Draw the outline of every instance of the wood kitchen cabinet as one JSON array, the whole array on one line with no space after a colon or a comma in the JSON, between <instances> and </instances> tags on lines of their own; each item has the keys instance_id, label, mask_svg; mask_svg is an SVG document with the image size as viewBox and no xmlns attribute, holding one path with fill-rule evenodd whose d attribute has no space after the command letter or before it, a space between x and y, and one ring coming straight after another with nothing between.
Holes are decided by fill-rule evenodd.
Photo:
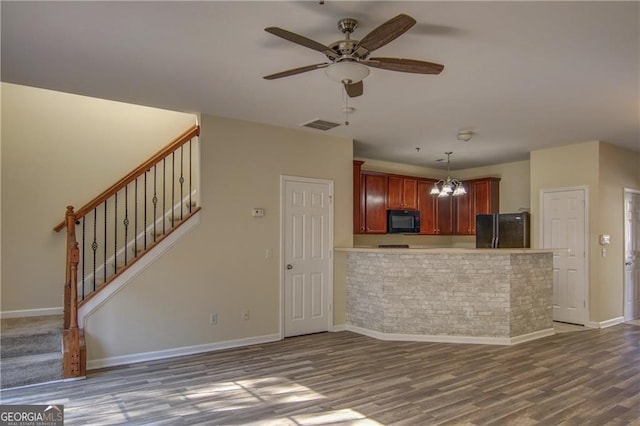
<instances>
[{"instance_id":1,"label":"wood kitchen cabinet","mask_svg":"<svg viewBox=\"0 0 640 426\"><path fill-rule=\"evenodd\" d=\"M362 233L379 234L383 234L387 233L387 204L386 200L388 183L388 178L386 174L366 171L362 173L361 181L363 197L363 203L362 207L363 211L363 222L360 228Z\"/></svg>"},{"instance_id":2,"label":"wood kitchen cabinet","mask_svg":"<svg viewBox=\"0 0 640 426\"><path fill-rule=\"evenodd\" d=\"M468 194L457 197L440 197L429 195L435 179L406 176L362 170L362 161L354 160L353 176L354 180L353 190L354 204L353 213L354 233L387 234L387 209L416 210L420 211L421 224L420 233L428 235L475 235L476 214L499 213L499 186L500 178L491 177L468 180L463 182Z\"/></svg>"},{"instance_id":3,"label":"wood kitchen cabinet","mask_svg":"<svg viewBox=\"0 0 640 426\"><path fill-rule=\"evenodd\" d=\"M353 160L353 233L356 234L364 233L364 217L362 183L362 165L365 161Z\"/></svg>"},{"instance_id":4,"label":"wood kitchen cabinet","mask_svg":"<svg viewBox=\"0 0 640 426\"><path fill-rule=\"evenodd\" d=\"M500 178L484 178L480 179L468 180L463 183L467 191L466 195L455 198L455 235L475 235L476 231L476 222L475 218L477 214L495 213L499 213L499 184Z\"/></svg>"},{"instance_id":5,"label":"wood kitchen cabinet","mask_svg":"<svg viewBox=\"0 0 640 426\"><path fill-rule=\"evenodd\" d=\"M387 207L390 209L417 210L417 186L418 180L415 178L393 175L388 175Z\"/></svg>"},{"instance_id":6,"label":"wood kitchen cabinet","mask_svg":"<svg viewBox=\"0 0 640 426\"><path fill-rule=\"evenodd\" d=\"M452 197L448 197L444 198L430 195L430 191L436 181L435 180L421 179L417 183L417 197L421 220L421 234L434 235L448 235L452 234L454 230L453 223L453 202Z\"/></svg>"}]
</instances>

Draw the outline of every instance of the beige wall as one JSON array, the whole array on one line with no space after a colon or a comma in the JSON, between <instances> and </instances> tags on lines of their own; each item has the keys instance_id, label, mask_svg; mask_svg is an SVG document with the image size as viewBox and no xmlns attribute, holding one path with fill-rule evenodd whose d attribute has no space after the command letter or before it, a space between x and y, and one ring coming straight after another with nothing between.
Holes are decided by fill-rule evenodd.
<instances>
[{"instance_id":1,"label":"beige wall","mask_svg":"<svg viewBox=\"0 0 640 426\"><path fill-rule=\"evenodd\" d=\"M336 246L350 246L352 242L352 140L314 132L295 130L203 115L201 127L202 199L201 223L106 304L88 318L86 330L89 359L99 359L151 351L278 334L280 330L280 278L279 274L280 202L280 175L290 175L329 179L334 181L334 242ZM342 262L336 260L334 289L334 324L346 323L346 290ZM251 217L251 207L263 207L267 214L262 218ZM218 313L218 325L209 325L210 312ZM250 310L250 321L243 321L240 314L243 309ZM265 259L266 249L273 249L273 258Z\"/></svg>"},{"instance_id":2,"label":"beige wall","mask_svg":"<svg viewBox=\"0 0 640 426\"><path fill-rule=\"evenodd\" d=\"M62 292L64 280L65 233L55 233L52 228L63 220L66 205L80 207L195 123L195 115L155 109L22 86L2 83L2 162L1 166L2 182L2 231L1 311L8 311L55 308L62 307Z\"/></svg>"},{"instance_id":3,"label":"beige wall","mask_svg":"<svg viewBox=\"0 0 640 426\"><path fill-rule=\"evenodd\" d=\"M599 141L595 141L530 152L531 165L531 237L532 247L541 247L540 228L540 191L544 189L579 187L586 187L588 194L588 227L589 271L588 280L590 284L589 297L589 312L590 320L596 321L598 308L597 295L597 233L599 193L598 178L598 161Z\"/></svg>"},{"instance_id":4,"label":"beige wall","mask_svg":"<svg viewBox=\"0 0 640 426\"><path fill-rule=\"evenodd\" d=\"M455 172L455 177L459 179L464 180L488 176L501 178L500 185L500 200L499 213L510 213L524 211L530 208L530 160L506 163L482 167L459 170Z\"/></svg>"},{"instance_id":5,"label":"beige wall","mask_svg":"<svg viewBox=\"0 0 640 426\"><path fill-rule=\"evenodd\" d=\"M588 189L588 206L589 311L590 321L601 322L621 317L623 313L623 188L640 188L640 154L596 141L531 152L532 247L540 247L540 190L546 189L584 186ZM599 234L610 233L612 243L607 249L607 255L602 257Z\"/></svg>"},{"instance_id":6,"label":"beige wall","mask_svg":"<svg viewBox=\"0 0 640 426\"><path fill-rule=\"evenodd\" d=\"M640 154L605 143L600 143L599 150L599 169L600 173L598 215L600 219L595 231L595 235L607 234L611 235L611 243L606 249L606 253L603 257L600 244L594 250L598 251L597 302L594 319L603 320L623 316L624 284L624 188L635 189L640 189Z\"/></svg>"},{"instance_id":7,"label":"beige wall","mask_svg":"<svg viewBox=\"0 0 640 426\"><path fill-rule=\"evenodd\" d=\"M482 167L458 170L451 173L452 177L464 180L483 177L500 177L500 212L505 213L522 211L530 208L530 162L527 160ZM361 246L375 246L379 244L408 244L414 246L443 247L465 247L470 248L475 247L475 237L464 236L384 235L363 235L355 234L354 239L354 245ZM362 166L363 170L368 170L422 177L439 178L444 177L445 171L439 169L361 158L357 158L365 162Z\"/></svg>"}]
</instances>

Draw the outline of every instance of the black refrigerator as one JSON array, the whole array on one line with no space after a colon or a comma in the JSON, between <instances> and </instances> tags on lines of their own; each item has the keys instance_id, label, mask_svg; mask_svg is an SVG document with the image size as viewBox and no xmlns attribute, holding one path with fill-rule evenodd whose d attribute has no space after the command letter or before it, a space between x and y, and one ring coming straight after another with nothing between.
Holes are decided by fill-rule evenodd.
<instances>
[{"instance_id":1,"label":"black refrigerator","mask_svg":"<svg viewBox=\"0 0 640 426\"><path fill-rule=\"evenodd\" d=\"M528 211L521 213L495 214L478 214L476 217L476 248L530 248L530 219Z\"/></svg>"}]
</instances>

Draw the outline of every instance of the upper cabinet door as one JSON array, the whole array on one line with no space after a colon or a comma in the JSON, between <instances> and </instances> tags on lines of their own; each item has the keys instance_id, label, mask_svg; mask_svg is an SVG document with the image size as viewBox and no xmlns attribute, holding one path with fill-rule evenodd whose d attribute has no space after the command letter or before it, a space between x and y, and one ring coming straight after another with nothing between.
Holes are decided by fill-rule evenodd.
<instances>
[{"instance_id":1,"label":"upper cabinet door","mask_svg":"<svg viewBox=\"0 0 640 426\"><path fill-rule=\"evenodd\" d=\"M491 214L499 212L499 186L500 178L487 178L475 180L473 185L475 194L474 204L475 214Z\"/></svg>"},{"instance_id":2,"label":"upper cabinet door","mask_svg":"<svg viewBox=\"0 0 640 426\"><path fill-rule=\"evenodd\" d=\"M417 210L417 179L403 178L403 197L404 209L413 210Z\"/></svg>"},{"instance_id":3,"label":"upper cabinet door","mask_svg":"<svg viewBox=\"0 0 640 426\"><path fill-rule=\"evenodd\" d=\"M436 197L430 196L430 191L435 181L423 179L417 180L417 205L420 212L420 217L421 221L420 226L420 233L432 235L437 233L437 222Z\"/></svg>"},{"instance_id":4,"label":"upper cabinet door","mask_svg":"<svg viewBox=\"0 0 640 426\"><path fill-rule=\"evenodd\" d=\"M387 207L390 209L418 210L417 199L417 179L400 176L390 175L388 177L388 188Z\"/></svg>"},{"instance_id":5,"label":"upper cabinet door","mask_svg":"<svg viewBox=\"0 0 640 426\"><path fill-rule=\"evenodd\" d=\"M387 193L387 175L383 174L367 173L363 173L364 199L364 233L374 233L385 234L387 231L386 197Z\"/></svg>"},{"instance_id":6,"label":"upper cabinet door","mask_svg":"<svg viewBox=\"0 0 640 426\"><path fill-rule=\"evenodd\" d=\"M364 203L364 199L363 182L362 184L363 177L361 168L362 168L363 161L355 160L353 162L353 234L360 234L365 232Z\"/></svg>"},{"instance_id":7,"label":"upper cabinet door","mask_svg":"<svg viewBox=\"0 0 640 426\"><path fill-rule=\"evenodd\" d=\"M484 178L465 181L464 184L468 194L455 198L456 214L455 233L459 235L476 235L476 221L475 219L477 214L490 214L499 212L499 184L500 178Z\"/></svg>"},{"instance_id":8,"label":"upper cabinet door","mask_svg":"<svg viewBox=\"0 0 640 426\"><path fill-rule=\"evenodd\" d=\"M464 182L463 185L467 191L466 195L459 196L454 198L455 210L455 234L460 235L473 235L475 228L475 215L474 208L475 186L473 183Z\"/></svg>"}]
</instances>

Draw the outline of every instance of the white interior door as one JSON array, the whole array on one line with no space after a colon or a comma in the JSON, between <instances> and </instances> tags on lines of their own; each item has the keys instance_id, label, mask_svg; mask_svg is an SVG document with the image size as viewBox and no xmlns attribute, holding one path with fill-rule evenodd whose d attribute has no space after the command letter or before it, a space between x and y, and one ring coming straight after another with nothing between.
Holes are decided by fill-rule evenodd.
<instances>
[{"instance_id":1,"label":"white interior door","mask_svg":"<svg viewBox=\"0 0 640 426\"><path fill-rule=\"evenodd\" d=\"M285 337L331 330L332 324L332 263L333 235L332 212L333 182L324 180L290 177L282 177L283 208L283 279L284 283L283 296L283 325Z\"/></svg>"},{"instance_id":2,"label":"white interior door","mask_svg":"<svg viewBox=\"0 0 640 426\"><path fill-rule=\"evenodd\" d=\"M632 320L640 317L640 192L628 190L625 193L625 257L625 299L624 316L626 321Z\"/></svg>"},{"instance_id":3,"label":"white interior door","mask_svg":"<svg viewBox=\"0 0 640 426\"><path fill-rule=\"evenodd\" d=\"M565 249L554 253L553 272L553 320L558 321L584 325L585 321L587 287L586 272L586 213L585 192L584 188L575 190L543 191L542 196L542 248L550 248Z\"/></svg>"}]
</instances>

